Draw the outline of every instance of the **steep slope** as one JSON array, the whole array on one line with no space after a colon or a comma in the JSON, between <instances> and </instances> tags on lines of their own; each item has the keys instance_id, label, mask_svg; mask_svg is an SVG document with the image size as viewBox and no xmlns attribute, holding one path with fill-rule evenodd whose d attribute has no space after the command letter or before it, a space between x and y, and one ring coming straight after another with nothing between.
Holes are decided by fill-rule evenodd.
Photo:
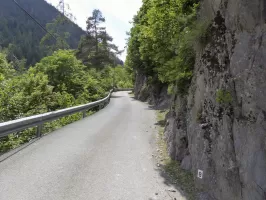
<instances>
[{"instance_id":1,"label":"steep slope","mask_svg":"<svg viewBox=\"0 0 266 200\"><path fill-rule=\"evenodd\" d=\"M0 0L0 46L3 48L8 47L10 43L16 45L11 50L18 59L27 58L27 65L33 64L40 60L45 54L44 49L41 48L39 44L42 37L44 36L45 32L31 19L21 10L17 7L13 1L9 0ZM43 0L18 0L17 2L44 26L49 22L51 22L58 14L58 10ZM68 42L71 48L77 48L81 35L86 34L83 30L74 23L67 23L64 27L62 31L71 33Z\"/></svg>"}]
</instances>

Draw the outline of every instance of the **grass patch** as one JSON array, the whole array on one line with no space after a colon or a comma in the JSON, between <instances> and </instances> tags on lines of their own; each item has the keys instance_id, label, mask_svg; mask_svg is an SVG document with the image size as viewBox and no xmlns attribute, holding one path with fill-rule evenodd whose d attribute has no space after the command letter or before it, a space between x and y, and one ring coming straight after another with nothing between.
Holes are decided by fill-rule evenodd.
<instances>
[{"instance_id":1,"label":"grass patch","mask_svg":"<svg viewBox=\"0 0 266 200\"><path fill-rule=\"evenodd\" d=\"M159 154L158 157L160 162L159 162L162 169L167 175L172 184L175 184L176 186L184 191L188 200L195 200L197 191L194 184L194 180L193 175L189 172L185 170L181 169L180 164L179 162L172 160L169 156L167 152L167 145L164 139L164 126L160 125L162 123L157 123L159 131L158 133L157 142L157 146ZM168 111L164 110L165 111L157 111L157 121L160 122L165 120L165 117Z\"/></svg>"}]
</instances>

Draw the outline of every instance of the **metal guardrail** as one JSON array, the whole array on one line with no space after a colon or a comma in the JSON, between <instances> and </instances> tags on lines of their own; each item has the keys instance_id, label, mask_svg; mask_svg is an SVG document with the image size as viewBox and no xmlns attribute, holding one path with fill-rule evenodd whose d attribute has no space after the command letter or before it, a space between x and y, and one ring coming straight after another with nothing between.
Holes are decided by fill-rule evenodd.
<instances>
[{"instance_id":1,"label":"metal guardrail","mask_svg":"<svg viewBox=\"0 0 266 200\"><path fill-rule=\"evenodd\" d=\"M93 108L98 106L102 107L104 104L108 104L110 100L113 90L111 90L108 95L108 96L98 101L90 103L83 105L73 107L60 110L52 112L46 113L28 117L15 120L2 123L0 123L0 138L4 137L12 133L22 131L28 128L37 127L37 131L36 135L37 137L41 137L41 132L43 124L49 122L53 121L62 117L63 117L80 112L84 113L83 114L83 118L86 117L86 111Z\"/></svg>"}]
</instances>

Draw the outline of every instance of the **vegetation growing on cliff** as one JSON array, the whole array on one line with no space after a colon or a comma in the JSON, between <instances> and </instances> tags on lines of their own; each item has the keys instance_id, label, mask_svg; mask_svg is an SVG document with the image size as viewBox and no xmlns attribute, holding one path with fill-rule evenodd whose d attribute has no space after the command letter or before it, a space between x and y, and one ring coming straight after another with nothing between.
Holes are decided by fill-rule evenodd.
<instances>
[{"instance_id":1,"label":"vegetation growing on cliff","mask_svg":"<svg viewBox=\"0 0 266 200\"><path fill-rule=\"evenodd\" d=\"M229 91L220 89L221 90L217 90L216 97L216 101L221 104L228 104L232 102L232 96L230 92Z\"/></svg>"}]
</instances>

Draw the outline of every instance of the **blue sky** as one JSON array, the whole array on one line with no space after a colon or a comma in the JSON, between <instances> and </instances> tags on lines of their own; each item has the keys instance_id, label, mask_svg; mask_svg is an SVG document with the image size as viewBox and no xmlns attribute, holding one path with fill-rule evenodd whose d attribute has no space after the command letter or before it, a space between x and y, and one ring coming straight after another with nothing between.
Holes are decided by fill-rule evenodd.
<instances>
[{"instance_id":1,"label":"blue sky","mask_svg":"<svg viewBox=\"0 0 266 200\"><path fill-rule=\"evenodd\" d=\"M72 12L76 18L76 23L85 30L86 26L86 20L91 14L93 9L100 9L106 19L106 23L105 25L109 34L114 38L114 43L119 46L120 49L124 49L126 43L125 39L127 39L126 32L130 30L131 26L130 22L139 9L142 3L142 0L65 0L65 3L69 4ZM59 0L45 0L55 6L58 4ZM125 60L126 52L121 56L121 60Z\"/></svg>"}]
</instances>

